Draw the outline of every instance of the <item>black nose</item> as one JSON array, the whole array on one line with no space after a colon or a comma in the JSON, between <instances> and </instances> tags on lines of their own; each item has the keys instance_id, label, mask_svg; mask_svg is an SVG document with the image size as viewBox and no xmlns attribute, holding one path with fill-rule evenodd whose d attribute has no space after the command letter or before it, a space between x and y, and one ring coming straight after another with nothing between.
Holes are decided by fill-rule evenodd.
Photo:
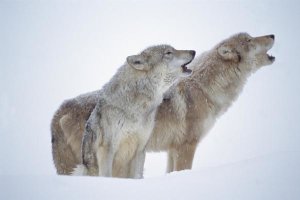
<instances>
[{"instance_id":1,"label":"black nose","mask_svg":"<svg viewBox=\"0 0 300 200\"><path fill-rule=\"evenodd\" d=\"M271 34L273 35L270 35L268 36L274 40L275 39L275 35Z\"/></svg>"},{"instance_id":2,"label":"black nose","mask_svg":"<svg viewBox=\"0 0 300 200\"><path fill-rule=\"evenodd\" d=\"M194 57L196 55L196 51L192 50L191 49L190 54Z\"/></svg>"}]
</instances>

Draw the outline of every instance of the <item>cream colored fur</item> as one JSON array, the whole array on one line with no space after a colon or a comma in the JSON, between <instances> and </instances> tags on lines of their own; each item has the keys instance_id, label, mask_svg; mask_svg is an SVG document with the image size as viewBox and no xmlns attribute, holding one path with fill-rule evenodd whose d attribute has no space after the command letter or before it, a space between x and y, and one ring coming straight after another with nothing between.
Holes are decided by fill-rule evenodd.
<instances>
[{"instance_id":1,"label":"cream colored fur","mask_svg":"<svg viewBox=\"0 0 300 200\"><path fill-rule=\"evenodd\" d=\"M221 42L210 50L197 57L194 62L189 65L194 71L192 75L173 86L165 93L165 99L158 109L156 116L155 127L147 145L147 151L168 151L168 173L177 170L190 169L192 165L194 154L198 144L208 132L214 124L217 118L225 112L236 99L241 92L245 84L248 77L259 68L273 63L274 59L266 53L272 46L274 42L274 36L270 35L259 37L252 37L245 33L239 33ZM78 103L74 104L73 109L67 108L61 108L62 114L54 118L54 121L62 120L65 115L69 116L65 122L61 124L64 129L62 136L59 141L54 141L53 148L59 156L54 156L54 161L59 164L58 172L62 172L62 174L69 174L71 169L79 162L80 148L78 148L79 141L82 137L83 129L81 128L86 121L86 117L92 112L88 109L90 105L95 105L97 97L96 92L68 101L73 101L77 100ZM113 171L114 176L122 176L128 169L125 168L115 167ZM71 135L75 138L68 144L65 142ZM58 158L69 158L65 160L61 160ZM71 129L70 124L74 125Z\"/></svg>"},{"instance_id":2,"label":"cream colored fur","mask_svg":"<svg viewBox=\"0 0 300 200\"><path fill-rule=\"evenodd\" d=\"M250 75L262 66L271 64L275 59L267 55L267 51L272 47L274 40L271 35L259 37L252 37L245 33L239 33L223 41L217 45L211 50L203 54L192 63L190 67L194 70L193 75L183 80L169 90L168 100L162 103L159 108L156 117L156 124L147 146L148 151L168 151L168 166L167 171L169 172L187 169L191 169L194 155L197 145L209 131L214 124L217 118L223 114L240 94L247 79Z\"/></svg>"},{"instance_id":3,"label":"cream colored fur","mask_svg":"<svg viewBox=\"0 0 300 200\"><path fill-rule=\"evenodd\" d=\"M88 119L85 125L81 148L82 155L81 159L82 165L76 167L74 174L89 175L112 176L112 168L116 165L119 169L127 168L126 172L122 172L122 176L132 178L141 178L143 173L143 168L145 156L145 148L151 133L154 126L154 120L157 108L161 102L165 91L179 78L188 76L191 72L183 67L193 59L195 55L195 51L183 50L176 50L172 47L167 45L161 45L148 48L138 55L128 57L126 62L118 71L110 81L105 85L101 91L92 94L99 96L91 98L96 105L92 112L89 116L78 114L76 117ZM53 118L52 129L53 143L60 137L66 142L67 148L71 148L80 149L80 142L77 141L77 130L83 130L83 124L72 121L72 113L65 113L61 116L61 108ZM57 173L64 173L65 169L62 163L55 161L57 168L62 168ZM54 157L61 155L57 148L53 148ZM64 105L72 104L68 101L60 107L68 107ZM80 156L77 155L75 159L80 160ZM57 121L56 116L62 117ZM60 135L63 131L64 135Z\"/></svg>"}]
</instances>

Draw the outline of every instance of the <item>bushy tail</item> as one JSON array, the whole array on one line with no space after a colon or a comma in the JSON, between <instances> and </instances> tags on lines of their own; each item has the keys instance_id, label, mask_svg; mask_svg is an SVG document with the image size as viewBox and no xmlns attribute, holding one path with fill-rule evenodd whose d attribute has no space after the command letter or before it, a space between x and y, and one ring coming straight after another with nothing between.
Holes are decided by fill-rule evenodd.
<instances>
[{"instance_id":1,"label":"bushy tail","mask_svg":"<svg viewBox=\"0 0 300 200\"><path fill-rule=\"evenodd\" d=\"M63 131L60 124L60 120L63 116L63 115L67 113L69 109L64 106L66 105L62 105L58 111L55 114L53 118L51 123L52 149L52 153L54 162L57 172L57 174L66 175L70 175L73 171L77 164L81 163L80 162L76 157L70 145L68 144Z\"/></svg>"}]
</instances>

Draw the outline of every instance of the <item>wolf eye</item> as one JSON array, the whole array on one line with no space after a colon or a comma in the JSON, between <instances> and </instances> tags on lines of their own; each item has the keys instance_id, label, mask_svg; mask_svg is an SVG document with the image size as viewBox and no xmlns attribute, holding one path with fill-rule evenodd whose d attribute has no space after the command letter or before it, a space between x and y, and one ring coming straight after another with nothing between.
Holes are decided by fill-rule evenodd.
<instances>
[{"instance_id":1,"label":"wolf eye","mask_svg":"<svg viewBox=\"0 0 300 200\"><path fill-rule=\"evenodd\" d=\"M137 60L138 61L134 61L134 64L138 65L141 64L141 61Z\"/></svg>"},{"instance_id":2,"label":"wolf eye","mask_svg":"<svg viewBox=\"0 0 300 200\"><path fill-rule=\"evenodd\" d=\"M169 51L164 54L168 55L171 55L172 53L173 52Z\"/></svg>"},{"instance_id":3,"label":"wolf eye","mask_svg":"<svg viewBox=\"0 0 300 200\"><path fill-rule=\"evenodd\" d=\"M245 41L250 42L251 42L251 39L249 38Z\"/></svg>"}]
</instances>

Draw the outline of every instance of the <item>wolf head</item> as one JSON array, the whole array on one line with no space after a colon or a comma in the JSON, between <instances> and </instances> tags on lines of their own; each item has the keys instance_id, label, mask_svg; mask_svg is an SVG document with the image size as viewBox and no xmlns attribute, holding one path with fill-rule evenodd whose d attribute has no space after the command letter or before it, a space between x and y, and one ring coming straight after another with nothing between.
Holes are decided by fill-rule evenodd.
<instances>
[{"instance_id":1,"label":"wolf head","mask_svg":"<svg viewBox=\"0 0 300 200\"><path fill-rule=\"evenodd\" d=\"M272 64L276 58L266 53L270 49L271 49L274 43L275 37L274 35L269 35L257 37L252 37L246 33L239 33L221 42L217 48L218 54L225 60L240 63L245 63L244 67L251 67L251 71L258 69L259 67Z\"/></svg>"},{"instance_id":2,"label":"wolf head","mask_svg":"<svg viewBox=\"0 0 300 200\"><path fill-rule=\"evenodd\" d=\"M180 77L186 77L188 76L193 72L185 66L188 64L194 59L196 52L193 50L177 50L171 46L167 45L156 45L158 46L153 46L146 49L139 54L127 57L127 63L132 67L137 70L141 71L145 73L153 73L153 71L158 72L164 76L164 81L168 82L173 82Z\"/></svg>"}]
</instances>

